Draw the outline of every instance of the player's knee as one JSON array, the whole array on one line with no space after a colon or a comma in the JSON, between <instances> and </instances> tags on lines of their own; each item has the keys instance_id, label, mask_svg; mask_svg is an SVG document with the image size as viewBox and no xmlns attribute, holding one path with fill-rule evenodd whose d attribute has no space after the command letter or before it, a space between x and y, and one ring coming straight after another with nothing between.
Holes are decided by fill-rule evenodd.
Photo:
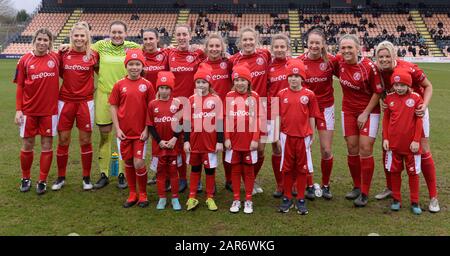
<instances>
[{"instance_id":1,"label":"player's knee","mask_svg":"<svg viewBox=\"0 0 450 256\"><path fill-rule=\"evenodd\" d=\"M137 171L137 169L141 169L145 167L145 161L142 159L134 159L134 167Z\"/></svg>"},{"instance_id":2,"label":"player's knee","mask_svg":"<svg viewBox=\"0 0 450 256\"><path fill-rule=\"evenodd\" d=\"M332 157L332 154L331 149L321 149L321 155L322 159L328 159Z\"/></svg>"},{"instance_id":3,"label":"player's knee","mask_svg":"<svg viewBox=\"0 0 450 256\"><path fill-rule=\"evenodd\" d=\"M30 138L24 138L23 141L23 145L22 149L25 151L29 151L33 150L34 146L34 139Z\"/></svg>"}]
</instances>

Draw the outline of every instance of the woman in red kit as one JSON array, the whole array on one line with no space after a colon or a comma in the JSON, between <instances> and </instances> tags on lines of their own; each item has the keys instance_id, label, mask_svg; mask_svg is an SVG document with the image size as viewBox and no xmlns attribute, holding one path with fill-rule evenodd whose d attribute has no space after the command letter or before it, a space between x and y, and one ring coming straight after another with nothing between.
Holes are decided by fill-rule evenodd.
<instances>
[{"instance_id":1,"label":"woman in red kit","mask_svg":"<svg viewBox=\"0 0 450 256\"><path fill-rule=\"evenodd\" d=\"M262 110L266 110L268 91L267 93L268 72L271 56L270 52L265 49L257 49L259 43L259 39L254 29L250 27L244 27L239 32L237 46L241 50L229 59L233 66L245 63L248 65L251 75L251 89L261 97ZM254 169L256 178L264 162L264 150L265 144L259 142L258 151L258 161ZM262 129L262 135L267 135L267 124L266 112L260 116L262 116L260 128ZM264 192L260 185L255 183L254 186L254 194Z\"/></svg>"},{"instance_id":2,"label":"woman in red kit","mask_svg":"<svg viewBox=\"0 0 450 256\"><path fill-rule=\"evenodd\" d=\"M146 29L142 31L143 45L143 51L145 58L145 64L144 68L145 74L145 78L151 82L155 86L157 78L158 71L167 71L169 67L168 66L168 62L167 51L163 49L158 48L159 40L159 32L154 29Z\"/></svg>"},{"instance_id":3,"label":"woman in red kit","mask_svg":"<svg viewBox=\"0 0 450 256\"><path fill-rule=\"evenodd\" d=\"M168 50L168 60L169 70L175 75L175 84L172 97L178 97L183 103L187 103L189 98L194 92L194 82L193 78L198 66L205 58L203 51L199 49L194 51L191 50L190 42L191 38L191 32L189 26L185 24L178 24L175 28L175 36L177 43L177 48ZM187 187L185 156L184 152L181 147L180 150L182 160L181 165L178 169L179 175L180 177L179 192L183 192ZM180 145L182 147L181 142Z\"/></svg>"},{"instance_id":4,"label":"woman in red kit","mask_svg":"<svg viewBox=\"0 0 450 256\"><path fill-rule=\"evenodd\" d=\"M211 66L212 70L211 74L212 78L210 84L212 89L215 91L222 101L222 107L225 103L227 94L231 89L232 85L231 76L231 64L227 58L225 52L226 47L223 38L219 35L214 33L209 35L205 42L205 53L207 57L204 62L205 63ZM225 183L225 188L232 192L231 179L231 167L224 159L224 153L223 155L223 162L226 182Z\"/></svg>"},{"instance_id":5,"label":"woman in red kit","mask_svg":"<svg viewBox=\"0 0 450 256\"><path fill-rule=\"evenodd\" d=\"M20 136L23 142L20 155L20 159L22 174L22 178L20 188L20 192L28 192L31 188L31 168L33 160L33 152L36 135L41 135L40 173L36 191L40 195L46 192L46 182L51 165L53 155L52 146L53 138L56 134L57 123L58 103L59 84L60 62L58 54L51 51L53 39L52 33L47 29L43 28L36 31L32 41L33 47L32 51L22 56L18 62L14 81L17 85L15 122L20 128Z\"/></svg>"},{"instance_id":6,"label":"woman in red kit","mask_svg":"<svg viewBox=\"0 0 450 256\"><path fill-rule=\"evenodd\" d=\"M326 199L331 199L332 195L330 191L330 179L333 163L332 145L335 119L334 118L335 109L334 104L333 74L337 71L337 61L335 57L327 53L326 36L322 30L316 28L308 32L307 39L308 52L298 57L305 64L306 70L306 77L302 82L303 86L313 91L317 98L321 114L321 118L316 120L316 125L319 136L321 155L322 188L322 196ZM306 198L312 200L315 198L312 175L308 175L307 184Z\"/></svg>"},{"instance_id":7,"label":"woman in red kit","mask_svg":"<svg viewBox=\"0 0 450 256\"><path fill-rule=\"evenodd\" d=\"M129 191L129 196L123 207L128 208L137 203L141 207L147 207L149 204L147 197L146 187L147 181L147 171L145 165L145 159L148 130L146 125L147 109L148 103L156 97L151 83L142 77L145 59L140 49L129 49L126 54L125 65L128 75L124 78L118 81L113 88L109 100L111 107L111 115L116 132L118 147L121 157L125 162L125 172L128 183ZM139 196L136 192L136 182L139 186Z\"/></svg>"},{"instance_id":8,"label":"woman in red kit","mask_svg":"<svg viewBox=\"0 0 450 256\"><path fill-rule=\"evenodd\" d=\"M270 63L268 77L269 85L268 94L269 98L267 103L268 123L268 137L270 141L275 141L278 139L275 135L275 117L279 115L279 110L271 107L272 105L277 106L278 104L277 99L278 101L277 95L279 91L288 87L289 86L286 73L286 67L288 59L290 59L290 41L288 37L282 34L277 34L272 39L271 49L273 57ZM277 186L273 195L276 199L282 197L283 193L283 185L281 169L280 170L281 153L278 149L275 142L272 142L272 167Z\"/></svg>"},{"instance_id":9,"label":"woman in red kit","mask_svg":"<svg viewBox=\"0 0 450 256\"><path fill-rule=\"evenodd\" d=\"M377 64L380 70L383 80L386 92L392 91L392 85L390 79L393 72L398 68L407 69L412 78L412 87L413 91L419 94L423 98L423 102L417 110L416 108L416 114L421 117L423 117L423 138L421 139L422 153L421 169L426 181L429 193L430 200L429 207L429 211L434 213L440 211L440 208L437 195L436 176L435 166L430 149L429 137L430 133L430 123L429 119L428 106L431 100L433 90L432 85L422 69L415 64L402 60L398 59L395 50L394 45L388 41L384 41L379 44L376 49L375 52L377 59ZM385 168L387 189L375 197L378 199L383 199L391 195L390 175ZM385 156L384 151L382 156Z\"/></svg>"},{"instance_id":10,"label":"woman in red kit","mask_svg":"<svg viewBox=\"0 0 450 256\"><path fill-rule=\"evenodd\" d=\"M71 136L71 132L75 119L79 133L79 138L81 154L83 185L83 190L89 190L93 188L90 179L93 152L91 140L92 128L94 124L94 103L93 99L94 89L94 68L97 64L99 55L90 49L91 42L91 38L88 24L84 22L79 22L72 27L70 34L70 50L60 53L61 65L61 70L63 81L60 91L58 106L58 130L59 134L57 154L58 177L52 186L52 190L57 191L64 187Z\"/></svg>"},{"instance_id":11,"label":"woman in red kit","mask_svg":"<svg viewBox=\"0 0 450 256\"><path fill-rule=\"evenodd\" d=\"M342 36L339 42L339 48L342 58L339 62L339 67L338 74L343 93L342 108L342 120L343 132L347 145L348 156L347 158L349 167L353 181L353 190L345 196L348 200L354 200L354 205L358 207L364 207L368 202L368 198L371 181L374 171L373 146L377 134L380 115L379 101L382 91L381 81L376 66L369 60L363 57L359 57L360 49L360 44L358 38L353 35L347 34Z\"/></svg>"},{"instance_id":12,"label":"woman in red kit","mask_svg":"<svg viewBox=\"0 0 450 256\"><path fill-rule=\"evenodd\" d=\"M226 149L225 159L232 167L233 202L229 212L236 213L241 209L240 194L240 190L241 176L243 176L245 188L245 194L244 213L248 214L253 213L253 208L252 195L254 183L254 168L258 157L257 150L260 137L259 122L259 95L251 89L251 74L247 64L241 64L234 67L232 75L233 79L233 90L227 94L227 98L225 112L225 141L224 145Z\"/></svg>"},{"instance_id":13,"label":"woman in red kit","mask_svg":"<svg viewBox=\"0 0 450 256\"><path fill-rule=\"evenodd\" d=\"M187 164L192 166L190 177L190 191L189 198L187 202L187 210L192 210L196 208L199 202L196 198L198 184L201 179L202 164L204 166L206 177L206 204L209 210L214 211L218 209L214 199L215 173L218 163L218 152L223 151L223 119L222 102L219 96L217 96L211 87L212 77L212 67L205 63L201 63L194 77L196 87L196 93L189 98L190 108L185 108L185 114L183 119L184 133L184 148L187 158Z\"/></svg>"},{"instance_id":14,"label":"woman in red kit","mask_svg":"<svg viewBox=\"0 0 450 256\"><path fill-rule=\"evenodd\" d=\"M182 209L178 197L179 186L179 181L177 169L177 158L179 148L178 143L179 136L181 132L180 125L182 105L180 100L172 96L172 92L175 85L175 78L172 72L166 71L160 71L156 82L157 94L156 99L150 102L148 108L147 124L149 132L152 136L152 160L151 167L157 174L157 189L159 197L158 205L155 207L159 210L164 210L167 202L165 190L165 186L166 176L170 177L172 197L171 203L174 210L178 211Z\"/></svg>"},{"instance_id":15,"label":"woman in red kit","mask_svg":"<svg viewBox=\"0 0 450 256\"><path fill-rule=\"evenodd\" d=\"M392 185L392 192L393 202L390 209L397 212L401 207L401 173L405 162L407 172L409 179L411 209L414 214L419 215L423 212L419 206L419 177L421 156L420 155L420 142L422 135L422 118L417 116L415 111L423 102L419 94L411 91L412 79L408 69L401 69L397 68L392 75L391 82L393 86L394 92L388 94L384 100L387 107L384 112L383 123L383 148L387 151L386 156L386 168L390 173Z\"/></svg>"},{"instance_id":16,"label":"woman in red kit","mask_svg":"<svg viewBox=\"0 0 450 256\"><path fill-rule=\"evenodd\" d=\"M294 204L291 191L294 179L295 177L298 193L295 205L299 214L304 215L308 213L304 198L307 179L307 173L313 171L311 153L311 147L313 139L315 123L315 119L320 116L319 107L314 93L310 90L302 87L302 81L306 76L304 63L296 58L288 61L285 74L288 76L289 87L282 90L276 95L279 97L280 125L280 138L277 142L277 145L282 152L282 162L281 166L284 184L284 196L281 204L279 208L280 212L287 213Z\"/></svg>"}]
</instances>

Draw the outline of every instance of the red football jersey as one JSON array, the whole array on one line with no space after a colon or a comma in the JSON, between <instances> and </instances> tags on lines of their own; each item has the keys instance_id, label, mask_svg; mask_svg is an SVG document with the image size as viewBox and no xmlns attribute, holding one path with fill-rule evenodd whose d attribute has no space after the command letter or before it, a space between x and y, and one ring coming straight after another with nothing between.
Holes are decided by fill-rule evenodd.
<instances>
[{"instance_id":1,"label":"red football jersey","mask_svg":"<svg viewBox=\"0 0 450 256\"><path fill-rule=\"evenodd\" d=\"M268 75L269 83L269 89L268 96L271 97L276 97L279 91L288 87L289 86L286 73L286 64L288 60L288 58L282 60L274 58L271 62L269 66L269 71Z\"/></svg>"},{"instance_id":2,"label":"red football jersey","mask_svg":"<svg viewBox=\"0 0 450 256\"><path fill-rule=\"evenodd\" d=\"M148 103L155 98L155 93L152 84L147 80L142 77L136 80L130 80L127 76L117 82L114 86L110 95L109 100L109 104L118 106L117 114L120 128L127 137L127 139L139 139L141 134L145 128L146 124L147 110Z\"/></svg>"},{"instance_id":3,"label":"red football jersey","mask_svg":"<svg viewBox=\"0 0 450 256\"><path fill-rule=\"evenodd\" d=\"M403 95L399 95L395 92L387 95L384 101L388 107L384 110L383 125L383 138L388 139L389 141L389 146L392 151L403 154L411 154L410 145L412 141L420 142L422 134L422 118L417 117L415 113L415 109L424 102L418 93L413 92Z\"/></svg>"},{"instance_id":4,"label":"red football jersey","mask_svg":"<svg viewBox=\"0 0 450 256\"><path fill-rule=\"evenodd\" d=\"M187 111L185 117L190 119L190 138L191 152L198 153L206 153L215 152L217 141L217 129L216 125L218 120L223 120L223 115L222 102L219 96L213 94L209 94L205 96L192 95L189 99L190 107L188 113Z\"/></svg>"},{"instance_id":5,"label":"red football jersey","mask_svg":"<svg viewBox=\"0 0 450 256\"><path fill-rule=\"evenodd\" d=\"M17 85L22 87L22 98L17 100L21 101L18 105L20 109L25 115L36 116L45 116L56 115L58 111L57 107L58 103L59 85L60 61L57 53L51 52L42 56L35 56L33 52L29 52L21 57L17 65L14 81Z\"/></svg>"},{"instance_id":6,"label":"red football jersey","mask_svg":"<svg viewBox=\"0 0 450 256\"><path fill-rule=\"evenodd\" d=\"M167 71L169 70L168 63L168 56L167 58L168 51L159 49L159 50L154 53L151 53L143 52L146 60L145 63L144 68L145 74L145 78L149 81L155 86L156 86L157 76L158 72L161 71ZM155 92L156 88L154 87Z\"/></svg>"},{"instance_id":7,"label":"red football jersey","mask_svg":"<svg viewBox=\"0 0 450 256\"><path fill-rule=\"evenodd\" d=\"M306 137L312 134L314 127L311 127L310 122L310 118L320 118L321 115L315 93L306 88L303 88L298 91L294 91L289 88L285 88L278 93L279 100L280 122L280 131L290 136L301 137Z\"/></svg>"},{"instance_id":8,"label":"red football jersey","mask_svg":"<svg viewBox=\"0 0 450 256\"><path fill-rule=\"evenodd\" d=\"M176 49L168 50L168 60L169 70L174 74L175 78L175 85L173 93L173 97L186 97L187 100L194 92L195 84L193 78L198 68L199 64L203 61L205 57L203 51L197 50L193 52L189 51L181 51Z\"/></svg>"},{"instance_id":9,"label":"red football jersey","mask_svg":"<svg viewBox=\"0 0 450 256\"><path fill-rule=\"evenodd\" d=\"M243 55L241 51L231 56L230 61L233 66L243 62L248 64L252 79L252 84L251 82L252 90L254 91L261 97L267 97L268 77L269 63L270 65L271 55L269 51L265 49L257 49L254 54L247 55Z\"/></svg>"},{"instance_id":10,"label":"red football jersey","mask_svg":"<svg viewBox=\"0 0 450 256\"><path fill-rule=\"evenodd\" d=\"M224 137L231 140L232 149L238 151L249 151L251 141L259 141L260 137L259 120L259 95L255 92L252 91L251 96L246 93L242 94L236 91L232 91L227 94L225 108L225 128Z\"/></svg>"},{"instance_id":11,"label":"red football jersey","mask_svg":"<svg viewBox=\"0 0 450 256\"><path fill-rule=\"evenodd\" d=\"M97 63L99 59L97 52L92 51L91 56L87 56L85 52L78 52L71 50L72 51L61 52L59 53L61 60L61 70L63 82L60 92L60 99L67 102L73 101L92 100L94 92L94 67Z\"/></svg>"},{"instance_id":12,"label":"red football jersey","mask_svg":"<svg viewBox=\"0 0 450 256\"><path fill-rule=\"evenodd\" d=\"M148 106L147 125L155 127L156 130L161 140L169 140L173 137L175 130L180 123L182 116L182 106L180 100L175 98L171 98L166 101L158 99L151 101ZM180 137L177 141L177 145L175 145L174 149L161 149L155 139L152 139L152 155L155 156L178 155L178 150L180 143Z\"/></svg>"},{"instance_id":13,"label":"red football jersey","mask_svg":"<svg viewBox=\"0 0 450 256\"><path fill-rule=\"evenodd\" d=\"M232 88L232 82L231 78L232 66L228 59L221 59L214 61L207 59L204 62L210 65L212 69L212 76L211 85L214 90L222 100L225 105L225 98L227 94Z\"/></svg>"},{"instance_id":14,"label":"red football jersey","mask_svg":"<svg viewBox=\"0 0 450 256\"><path fill-rule=\"evenodd\" d=\"M320 109L322 110L331 106L334 105L333 75L337 72L338 68L338 61L333 55L327 54L328 62L326 62L321 58L314 60L309 58L307 53L297 57L304 62L306 74L306 78L301 85L313 91L316 96Z\"/></svg>"},{"instance_id":15,"label":"red football jersey","mask_svg":"<svg viewBox=\"0 0 450 256\"><path fill-rule=\"evenodd\" d=\"M408 70L408 73L411 75L412 79L412 87L414 91L414 92L418 93L422 98L423 96L424 89L421 85L421 83L425 80L426 76L422 69L419 68L416 64L412 63L402 60L398 59L400 60L397 60L397 64L394 70L399 68L404 70ZM393 85L391 83L391 77L393 73L393 71L383 71L381 72L386 92L392 92Z\"/></svg>"},{"instance_id":16,"label":"red football jersey","mask_svg":"<svg viewBox=\"0 0 450 256\"><path fill-rule=\"evenodd\" d=\"M343 59L339 61L339 77L343 93L342 110L348 113L362 113L370 101L372 96L374 93L381 94L383 90L379 73L375 65L367 58L363 58L356 64L347 64ZM377 106L371 111L374 113L380 113L380 108L378 103Z\"/></svg>"}]
</instances>

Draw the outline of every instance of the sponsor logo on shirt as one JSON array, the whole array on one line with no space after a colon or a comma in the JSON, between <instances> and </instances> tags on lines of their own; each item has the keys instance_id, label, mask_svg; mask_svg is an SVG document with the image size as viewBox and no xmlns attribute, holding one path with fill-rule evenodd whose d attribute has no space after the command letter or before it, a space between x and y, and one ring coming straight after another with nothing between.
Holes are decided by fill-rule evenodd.
<instances>
[{"instance_id":1,"label":"sponsor logo on shirt","mask_svg":"<svg viewBox=\"0 0 450 256\"><path fill-rule=\"evenodd\" d=\"M163 66L147 66L143 68L145 72L146 71L158 71L163 70L166 68Z\"/></svg>"},{"instance_id":2,"label":"sponsor logo on shirt","mask_svg":"<svg viewBox=\"0 0 450 256\"><path fill-rule=\"evenodd\" d=\"M174 122L178 121L177 117L166 116L162 116L164 117L155 117L154 120L155 123Z\"/></svg>"},{"instance_id":3,"label":"sponsor logo on shirt","mask_svg":"<svg viewBox=\"0 0 450 256\"><path fill-rule=\"evenodd\" d=\"M193 113L193 119L194 119L211 118L216 116L216 113L214 112L200 112L198 113Z\"/></svg>"},{"instance_id":4,"label":"sponsor logo on shirt","mask_svg":"<svg viewBox=\"0 0 450 256\"><path fill-rule=\"evenodd\" d=\"M267 71L264 70L260 71L255 71L251 72L251 76L252 78L264 75L266 72Z\"/></svg>"},{"instance_id":5,"label":"sponsor logo on shirt","mask_svg":"<svg viewBox=\"0 0 450 256\"><path fill-rule=\"evenodd\" d=\"M47 62L48 67L51 68L55 67L55 62L51 60Z\"/></svg>"},{"instance_id":6,"label":"sponsor logo on shirt","mask_svg":"<svg viewBox=\"0 0 450 256\"><path fill-rule=\"evenodd\" d=\"M171 67L171 71L174 72L190 72L194 71L194 68L192 67L187 67L181 66L179 67Z\"/></svg>"},{"instance_id":7,"label":"sponsor logo on shirt","mask_svg":"<svg viewBox=\"0 0 450 256\"><path fill-rule=\"evenodd\" d=\"M271 77L270 80L271 83L279 81L282 81L287 79L287 76L285 75L280 75L276 77Z\"/></svg>"},{"instance_id":8,"label":"sponsor logo on shirt","mask_svg":"<svg viewBox=\"0 0 450 256\"><path fill-rule=\"evenodd\" d=\"M223 74L225 75L213 75L212 78L214 80L228 79L229 77L229 75L227 74Z\"/></svg>"},{"instance_id":9,"label":"sponsor logo on shirt","mask_svg":"<svg viewBox=\"0 0 450 256\"><path fill-rule=\"evenodd\" d=\"M361 88L352 84L352 83L346 80L340 79L340 82L341 84L356 90L360 90Z\"/></svg>"},{"instance_id":10,"label":"sponsor logo on shirt","mask_svg":"<svg viewBox=\"0 0 450 256\"><path fill-rule=\"evenodd\" d=\"M410 98L405 101L407 102L405 102L407 107L414 107L415 103L414 99Z\"/></svg>"},{"instance_id":11,"label":"sponsor logo on shirt","mask_svg":"<svg viewBox=\"0 0 450 256\"><path fill-rule=\"evenodd\" d=\"M56 75L53 71L52 73L46 72L41 72L41 73L33 75L31 75L31 80L32 80L40 79L50 77L55 77Z\"/></svg>"},{"instance_id":12,"label":"sponsor logo on shirt","mask_svg":"<svg viewBox=\"0 0 450 256\"><path fill-rule=\"evenodd\" d=\"M89 71L90 69L89 67L85 67L80 65L67 65L67 63L64 67L65 70L69 70L82 71Z\"/></svg>"},{"instance_id":13,"label":"sponsor logo on shirt","mask_svg":"<svg viewBox=\"0 0 450 256\"><path fill-rule=\"evenodd\" d=\"M305 82L308 83L315 83L326 82L328 79L328 77L313 77L305 79Z\"/></svg>"},{"instance_id":14,"label":"sponsor logo on shirt","mask_svg":"<svg viewBox=\"0 0 450 256\"><path fill-rule=\"evenodd\" d=\"M353 78L354 80L359 81L361 78L361 74L359 72L355 72L357 73L354 73Z\"/></svg>"},{"instance_id":15,"label":"sponsor logo on shirt","mask_svg":"<svg viewBox=\"0 0 450 256\"><path fill-rule=\"evenodd\" d=\"M142 92L146 92L147 90L147 86L144 84L140 84L139 87L139 91Z\"/></svg>"},{"instance_id":16,"label":"sponsor logo on shirt","mask_svg":"<svg viewBox=\"0 0 450 256\"><path fill-rule=\"evenodd\" d=\"M300 98L300 102L305 105L308 104L309 100L310 99L306 96L301 96Z\"/></svg>"},{"instance_id":17,"label":"sponsor logo on shirt","mask_svg":"<svg viewBox=\"0 0 450 256\"><path fill-rule=\"evenodd\" d=\"M229 116L234 117L238 117L253 116L255 115L254 111L247 111L243 110L240 110L236 111L229 111Z\"/></svg>"}]
</instances>

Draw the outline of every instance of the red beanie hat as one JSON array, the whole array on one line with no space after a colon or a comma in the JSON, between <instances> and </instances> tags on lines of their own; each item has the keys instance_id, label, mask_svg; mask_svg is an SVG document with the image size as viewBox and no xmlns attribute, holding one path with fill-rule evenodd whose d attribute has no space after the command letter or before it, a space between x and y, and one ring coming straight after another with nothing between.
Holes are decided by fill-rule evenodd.
<instances>
[{"instance_id":1,"label":"red beanie hat","mask_svg":"<svg viewBox=\"0 0 450 256\"><path fill-rule=\"evenodd\" d=\"M158 74L156 84L156 89L157 89L161 86L167 86L171 88L173 92L173 90L175 85L175 77L172 72L168 71L160 71Z\"/></svg>"},{"instance_id":2,"label":"red beanie hat","mask_svg":"<svg viewBox=\"0 0 450 256\"><path fill-rule=\"evenodd\" d=\"M251 77L251 73L249 69L249 67L247 63L242 63L244 64L239 64L233 67L232 78L232 80L234 80L238 78L243 78L250 82L250 84L252 80Z\"/></svg>"},{"instance_id":3,"label":"red beanie hat","mask_svg":"<svg viewBox=\"0 0 450 256\"><path fill-rule=\"evenodd\" d=\"M393 73L391 77L391 84L399 83L404 84L410 87L412 86L412 78L408 70L403 69L399 68L395 68Z\"/></svg>"},{"instance_id":4,"label":"red beanie hat","mask_svg":"<svg viewBox=\"0 0 450 256\"><path fill-rule=\"evenodd\" d=\"M303 78L301 79L306 79L305 67L302 61L298 59L291 59L287 61L286 68L286 74L288 77L294 75L299 75Z\"/></svg>"},{"instance_id":5,"label":"red beanie hat","mask_svg":"<svg viewBox=\"0 0 450 256\"><path fill-rule=\"evenodd\" d=\"M125 66L126 66L129 61L134 60L139 60L144 66L145 60L145 58L143 54L141 49L128 49L126 53L126 57L124 62Z\"/></svg>"},{"instance_id":6,"label":"red beanie hat","mask_svg":"<svg viewBox=\"0 0 450 256\"><path fill-rule=\"evenodd\" d=\"M211 82L212 78L211 74L212 72L212 67L209 65L205 63L201 63L199 66L197 71L194 76L194 81L198 80L196 79L201 79L205 80L209 83Z\"/></svg>"}]
</instances>

